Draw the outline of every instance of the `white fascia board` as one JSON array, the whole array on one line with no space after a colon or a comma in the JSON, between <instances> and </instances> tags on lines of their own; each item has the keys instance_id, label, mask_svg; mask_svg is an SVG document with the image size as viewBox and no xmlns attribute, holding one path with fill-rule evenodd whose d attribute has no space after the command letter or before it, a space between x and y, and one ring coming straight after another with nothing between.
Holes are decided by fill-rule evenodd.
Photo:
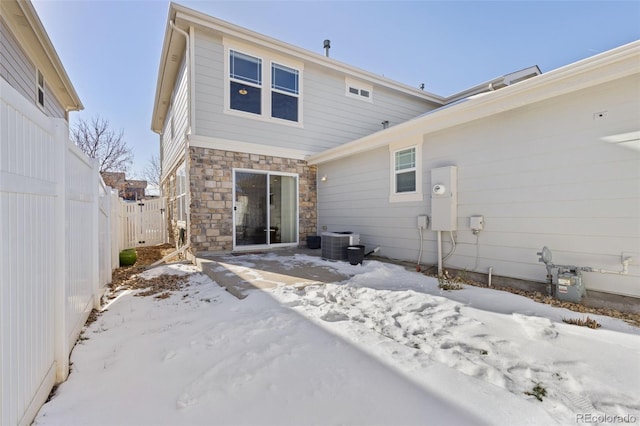
<instances>
[{"instance_id":1,"label":"white fascia board","mask_svg":"<svg viewBox=\"0 0 640 426\"><path fill-rule=\"evenodd\" d=\"M278 147L267 145L217 138L195 135L189 135L189 146L203 148L260 155L302 160L306 159L311 153L306 151Z\"/></svg>"},{"instance_id":2,"label":"white fascia board","mask_svg":"<svg viewBox=\"0 0 640 426\"><path fill-rule=\"evenodd\" d=\"M489 92L456 105L446 106L439 110L435 110L417 118L317 154L310 155L307 159L309 164L319 164L367 151L387 145L401 138L418 133L425 135L475 120L480 119L544 100L640 73L640 69L637 64L640 58L640 41L636 41L593 57L571 64L493 92Z\"/></svg>"},{"instance_id":3,"label":"white fascia board","mask_svg":"<svg viewBox=\"0 0 640 426\"><path fill-rule=\"evenodd\" d=\"M425 91L375 74L349 65L325 56L272 38L188 8L172 3L172 9L176 9L175 22L179 20L219 32L225 35L249 42L262 47L315 64L332 69L350 76L385 87L438 104L443 105L445 98Z\"/></svg>"},{"instance_id":4,"label":"white fascia board","mask_svg":"<svg viewBox=\"0 0 640 426\"><path fill-rule=\"evenodd\" d=\"M169 52L173 39L174 30L171 28L170 23L175 17L175 12L172 4L169 10L166 23L160 62L158 68L154 105L152 115L151 130L156 133L161 134L164 124L164 119L169 106L169 102L163 103L162 98L167 96L167 92L171 96L177 73L177 70L175 66L168 70L170 64L168 61ZM168 82L170 87L165 87Z\"/></svg>"}]
</instances>

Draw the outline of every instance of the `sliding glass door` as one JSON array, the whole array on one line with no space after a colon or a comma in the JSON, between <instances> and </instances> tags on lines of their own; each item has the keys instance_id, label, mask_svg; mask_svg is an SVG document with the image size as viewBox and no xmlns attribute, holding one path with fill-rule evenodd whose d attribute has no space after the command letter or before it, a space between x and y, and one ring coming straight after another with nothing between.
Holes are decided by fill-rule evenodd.
<instances>
[{"instance_id":1,"label":"sliding glass door","mask_svg":"<svg viewBox=\"0 0 640 426\"><path fill-rule=\"evenodd\" d=\"M298 180L297 175L272 172L265 172L239 169L234 171L234 248L241 248L262 247L281 244L294 245L298 243Z\"/></svg>"}]
</instances>

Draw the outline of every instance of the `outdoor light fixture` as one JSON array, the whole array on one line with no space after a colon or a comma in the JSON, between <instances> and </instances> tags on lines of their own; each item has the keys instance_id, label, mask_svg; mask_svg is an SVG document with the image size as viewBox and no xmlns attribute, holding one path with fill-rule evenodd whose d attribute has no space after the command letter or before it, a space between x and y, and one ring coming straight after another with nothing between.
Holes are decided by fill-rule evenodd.
<instances>
[{"instance_id":1,"label":"outdoor light fixture","mask_svg":"<svg viewBox=\"0 0 640 426\"><path fill-rule=\"evenodd\" d=\"M327 180L327 175L323 175L321 179L322 182L326 182Z\"/></svg>"},{"instance_id":2,"label":"outdoor light fixture","mask_svg":"<svg viewBox=\"0 0 640 426\"><path fill-rule=\"evenodd\" d=\"M248 91L244 88L243 88L238 91L240 95L247 95L248 93Z\"/></svg>"}]
</instances>

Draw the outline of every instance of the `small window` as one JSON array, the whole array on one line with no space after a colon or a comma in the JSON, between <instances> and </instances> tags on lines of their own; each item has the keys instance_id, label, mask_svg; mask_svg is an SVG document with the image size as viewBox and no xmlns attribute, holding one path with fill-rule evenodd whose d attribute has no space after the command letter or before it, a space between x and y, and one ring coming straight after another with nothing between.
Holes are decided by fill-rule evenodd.
<instances>
[{"instance_id":1,"label":"small window","mask_svg":"<svg viewBox=\"0 0 640 426\"><path fill-rule=\"evenodd\" d=\"M261 114L261 96L262 74L262 63L261 59L230 50L229 76L230 78L230 108L236 110L257 114Z\"/></svg>"},{"instance_id":2,"label":"small window","mask_svg":"<svg viewBox=\"0 0 640 426\"><path fill-rule=\"evenodd\" d=\"M373 87L370 85L362 82L349 79L346 79L346 94L347 96L371 102L372 100Z\"/></svg>"},{"instance_id":3,"label":"small window","mask_svg":"<svg viewBox=\"0 0 640 426\"><path fill-rule=\"evenodd\" d=\"M179 221L186 222L187 216L186 195L187 189L186 172L186 168L185 163L181 163L183 164L177 169L176 176L176 204L177 209L176 216L176 220Z\"/></svg>"},{"instance_id":4,"label":"small window","mask_svg":"<svg viewBox=\"0 0 640 426\"><path fill-rule=\"evenodd\" d=\"M38 105L44 108L45 104L45 88L44 77L40 70L37 70L37 101Z\"/></svg>"},{"instance_id":5,"label":"small window","mask_svg":"<svg viewBox=\"0 0 640 426\"><path fill-rule=\"evenodd\" d=\"M272 66L272 86L271 113L272 117L298 122L299 75L298 70L274 63Z\"/></svg>"},{"instance_id":6,"label":"small window","mask_svg":"<svg viewBox=\"0 0 640 426\"><path fill-rule=\"evenodd\" d=\"M416 192L416 151L415 146L411 148L394 152L395 164L395 193L401 193Z\"/></svg>"}]
</instances>

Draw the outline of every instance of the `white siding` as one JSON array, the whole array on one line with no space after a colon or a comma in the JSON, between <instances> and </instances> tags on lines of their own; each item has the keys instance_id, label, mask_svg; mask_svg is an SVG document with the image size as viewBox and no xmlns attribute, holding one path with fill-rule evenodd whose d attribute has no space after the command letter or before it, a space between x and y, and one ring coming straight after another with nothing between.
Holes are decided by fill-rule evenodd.
<instances>
[{"instance_id":1,"label":"white siding","mask_svg":"<svg viewBox=\"0 0 640 426\"><path fill-rule=\"evenodd\" d=\"M302 116L303 128L233 115L224 113L224 49L221 39L196 31L195 48L195 108L196 130L198 135L228 140L275 146L279 148L292 149L315 153L381 130L381 121L388 120L392 126L421 114L437 106L417 98L399 94L379 86L373 88L373 103L345 96L345 75L322 68L307 62L302 73Z\"/></svg>"},{"instance_id":2,"label":"white siding","mask_svg":"<svg viewBox=\"0 0 640 426\"><path fill-rule=\"evenodd\" d=\"M183 61L177 79L173 94L171 104L164 125L163 133L161 137L162 159L162 167L163 179L174 169L179 160L184 157L185 135L188 128L188 98L187 94L188 84L187 72L184 59Z\"/></svg>"},{"instance_id":3,"label":"white siding","mask_svg":"<svg viewBox=\"0 0 640 426\"><path fill-rule=\"evenodd\" d=\"M328 175L328 182L319 182L319 231L324 224L330 230L349 230L361 233L367 246L382 245L382 255L409 260L417 260L419 245L415 216L430 213L430 169L447 165L458 165L458 213L457 250L444 266L486 273L490 265L498 275L544 282L546 273L536 254L545 244L553 251L554 262L614 270L621 270L620 258L622 253L634 258L627 276L584 273L587 288L614 293L640 296L640 153L637 140L634 147L606 142L607 137L640 130L640 107L635 89L640 83L640 78L636 76L499 114L492 117L424 136L423 152L424 203L388 204L389 174L389 152L387 148L321 165L318 176ZM435 231L426 231L424 262L436 263ZM485 215L485 228L476 239L469 227L470 215ZM607 110L606 118L594 119L594 113ZM445 235L445 254L449 249L449 237Z\"/></svg>"},{"instance_id":4,"label":"white siding","mask_svg":"<svg viewBox=\"0 0 640 426\"><path fill-rule=\"evenodd\" d=\"M0 76L4 79L23 96L31 102L36 104L36 67L21 48L16 40L10 32L4 21L0 17ZM45 78L45 114L50 117L59 118L66 118L65 110L57 100L51 94Z\"/></svg>"}]
</instances>

